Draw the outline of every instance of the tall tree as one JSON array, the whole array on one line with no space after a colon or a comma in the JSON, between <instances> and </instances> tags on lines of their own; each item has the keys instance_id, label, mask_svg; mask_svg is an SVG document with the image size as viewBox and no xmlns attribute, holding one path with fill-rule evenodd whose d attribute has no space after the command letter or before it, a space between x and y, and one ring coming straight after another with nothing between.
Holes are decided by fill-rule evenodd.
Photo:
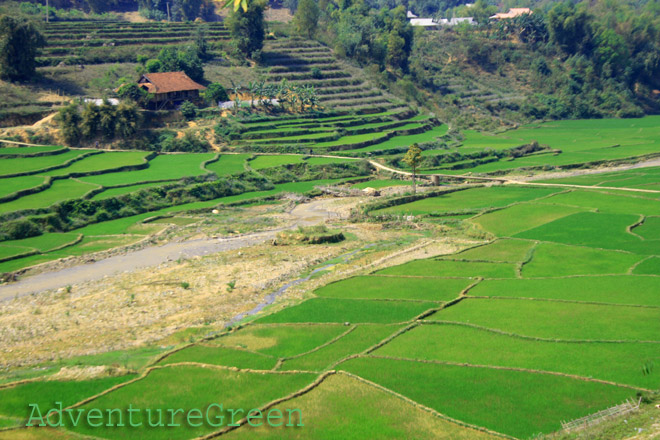
<instances>
[{"instance_id":1,"label":"tall tree","mask_svg":"<svg viewBox=\"0 0 660 440\"><path fill-rule=\"evenodd\" d=\"M317 28L320 11L318 4L316 0L300 0L294 18L294 22L297 30L300 34L311 38L315 33Z\"/></svg>"},{"instance_id":2,"label":"tall tree","mask_svg":"<svg viewBox=\"0 0 660 440\"><path fill-rule=\"evenodd\" d=\"M407 55L404 50L405 40L401 37L397 31L393 29L388 36L386 60L387 64L396 69L400 68L405 69L407 62Z\"/></svg>"},{"instance_id":3,"label":"tall tree","mask_svg":"<svg viewBox=\"0 0 660 440\"><path fill-rule=\"evenodd\" d=\"M584 8L577 8L573 3L568 1L555 5L549 12L547 18L551 40L562 48L567 54L574 54L578 52L582 52L587 53L591 46L592 34L591 17Z\"/></svg>"},{"instance_id":4,"label":"tall tree","mask_svg":"<svg viewBox=\"0 0 660 440\"><path fill-rule=\"evenodd\" d=\"M264 14L265 4L261 1L250 1L247 11L240 9L235 10L231 15L228 21L228 25L231 33L232 39L238 51L248 57L254 57L258 51L262 49L265 36L264 21Z\"/></svg>"},{"instance_id":5,"label":"tall tree","mask_svg":"<svg viewBox=\"0 0 660 440\"><path fill-rule=\"evenodd\" d=\"M82 120L78 108L78 104L73 103L59 110L56 120L60 125L62 134L65 140L68 145L76 145L80 142L82 135L80 124Z\"/></svg>"},{"instance_id":6,"label":"tall tree","mask_svg":"<svg viewBox=\"0 0 660 440\"><path fill-rule=\"evenodd\" d=\"M407 165L412 169L413 185L413 193L416 193L416 175L417 169L421 163L423 158L422 159L421 150L416 142L415 144L411 145L409 149L404 156L402 160Z\"/></svg>"},{"instance_id":7,"label":"tall tree","mask_svg":"<svg viewBox=\"0 0 660 440\"><path fill-rule=\"evenodd\" d=\"M31 78L35 73L36 69L35 58L39 47L44 45L45 41L42 35L31 23L26 20L17 19L7 16L0 17L0 78L12 80L25 80Z\"/></svg>"}]
</instances>

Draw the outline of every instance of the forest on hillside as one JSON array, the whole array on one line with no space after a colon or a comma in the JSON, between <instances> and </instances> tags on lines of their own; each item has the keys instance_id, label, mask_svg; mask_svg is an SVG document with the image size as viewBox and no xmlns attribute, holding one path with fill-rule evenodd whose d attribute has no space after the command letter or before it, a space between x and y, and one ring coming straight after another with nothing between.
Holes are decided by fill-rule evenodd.
<instances>
[{"instance_id":1,"label":"forest on hillside","mask_svg":"<svg viewBox=\"0 0 660 440\"><path fill-rule=\"evenodd\" d=\"M500 2L481 0L466 5L466 0L288 0L283 3L295 14L292 24L277 27L278 31L316 39L333 49L336 54L364 68L380 87L406 99L409 103L432 110L442 119L461 127L494 128L537 119L561 119L614 117L634 117L658 112L660 105L660 0L598 0L587 2L544 0L509 0ZM215 8L219 5L210 0L50 0L50 6L61 11L83 10L94 15L114 11L139 10L144 17L157 20L176 20L215 19ZM476 26L465 24L433 30L413 28L406 17L408 10L426 18L475 17ZM534 13L510 19L494 20L488 18L499 11L507 11L509 7L530 7ZM42 9L45 0L20 4ZM251 10L269 7L255 1L249 1Z\"/></svg>"}]
</instances>

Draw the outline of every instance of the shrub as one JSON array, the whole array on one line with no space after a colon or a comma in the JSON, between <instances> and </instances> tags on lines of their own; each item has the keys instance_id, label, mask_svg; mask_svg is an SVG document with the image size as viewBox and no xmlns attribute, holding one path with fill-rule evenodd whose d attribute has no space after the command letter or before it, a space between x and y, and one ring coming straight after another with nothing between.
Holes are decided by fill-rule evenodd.
<instances>
[{"instance_id":1,"label":"shrub","mask_svg":"<svg viewBox=\"0 0 660 440\"><path fill-rule=\"evenodd\" d=\"M180 110L182 114L186 120L191 120L196 118L197 114L197 108L194 104L189 101L186 101L181 104L180 109Z\"/></svg>"},{"instance_id":2,"label":"shrub","mask_svg":"<svg viewBox=\"0 0 660 440\"><path fill-rule=\"evenodd\" d=\"M206 101L210 104L215 105L220 101L228 101L229 99L228 95L224 87L219 83L211 83L204 92L204 97Z\"/></svg>"}]
</instances>

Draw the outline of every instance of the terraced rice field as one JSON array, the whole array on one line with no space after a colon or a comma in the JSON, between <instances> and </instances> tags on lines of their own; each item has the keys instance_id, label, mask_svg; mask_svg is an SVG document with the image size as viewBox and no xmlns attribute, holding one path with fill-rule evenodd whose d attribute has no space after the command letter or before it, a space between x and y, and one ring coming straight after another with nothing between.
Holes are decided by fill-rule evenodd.
<instances>
[{"instance_id":1,"label":"terraced rice field","mask_svg":"<svg viewBox=\"0 0 660 440\"><path fill-rule=\"evenodd\" d=\"M323 164L345 162L344 158L310 158L299 155L275 156L254 156L247 154L162 154L154 156L144 152L104 152L92 150L72 150L56 147L0 148L0 172L6 175L25 174L13 177L0 177L0 213L11 219L23 216L42 215L54 206L68 201L79 200L106 201L158 187L166 190L181 184L181 179L208 176L226 177L246 172L248 164L258 170L294 163ZM333 183L333 179L281 184L270 190L248 192L209 201L186 203L145 213L97 223L74 230L66 234L48 233L27 240L0 241L0 272L10 272L33 265L65 257L95 252L140 241L147 235L168 227L162 223L142 225L143 221L150 217L193 209L199 209L253 198L273 196L283 192L308 192L318 185Z\"/></svg>"},{"instance_id":2,"label":"terraced rice field","mask_svg":"<svg viewBox=\"0 0 660 440\"><path fill-rule=\"evenodd\" d=\"M288 395L276 408L301 408L305 426L291 434L279 428L241 426L228 435L235 438L308 438L313 432L328 438L356 438L354 432L390 439L413 432L424 438L489 438L494 432L522 439L559 430L560 422L588 415L660 386L660 377L652 368L660 359L660 272L654 271L660 258L660 247L630 247L630 240L614 239L608 249L588 231L606 227L613 237L626 233L628 221L636 222L638 214L619 222L603 222L593 215L581 216L578 222L552 224L579 214L626 215L634 205L648 218L660 217L660 209L635 195L610 194L594 189L558 193L552 188L491 188L467 189L425 201L425 215L472 208L477 214L465 220L492 233L491 240L454 254L420 260L359 275L317 288L313 297L291 307L272 306L266 314L216 338L183 348L157 360L156 368L141 379L87 403L87 407L111 407L131 402L154 408L174 401L181 408L193 408L215 400L258 407ZM222 429L204 425L180 430L166 438L189 438ZM131 429L95 431L82 426L77 432L117 438L130 438ZM40 393L55 393L68 383L40 382ZM650 223L638 242L657 240ZM0 416L17 417L16 409L0 405ZM165 438L158 430L144 432L144 438ZM577 231L569 241L570 234L549 233L554 230ZM570 199L573 204L559 204L555 198ZM404 414L410 424L395 424ZM515 216L512 227L501 225ZM0 391L0 398L11 392L11 388ZM410 207L401 205L400 212L410 212ZM644 274L636 273L646 263Z\"/></svg>"},{"instance_id":3,"label":"terraced rice field","mask_svg":"<svg viewBox=\"0 0 660 440\"><path fill-rule=\"evenodd\" d=\"M461 154L465 158L458 162L450 161L429 169L424 169L421 173L430 174L436 173L449 174L498 174L531 169L550 171L555 168L570 168L582 164L593 164L642 157L654 158L660 155L660 141L659 116L648 116L637 119L620 119L557 121L527 125L513 130L495 134L482 133L470 130L463 132L458 146L446 150L428 150L423 153L429 156L453 154ZM602 174L559 180L565 183L636 188L659 189L654 182L655 177L650 172L639 169L620 174L613 178L608 174ZM507 155L499 158L495 153L534 142L549 148L544 151L515 158ZM470 158L469 154L482 153L487 150L492 153L486 157Z\"/></svg>"},{"instance_id":4,"label":"terraced rice field","mask_svg":"<svg viewBox=\"0 0 660 440\"><path fill-rule=\"evenodd\" d=\"M163 46L184 46L190 43L198 28L204 26L206 30L206 41L213 47L229 39L229 33L222 23L170 23L148 22L140 23L118 22L90 22L86 23L76 22L53 22L43 29L47 44L37 61L38 66L54 66L65 60L67 64L93 64L119 62L135 62L136 51L139 46L140 53L156 56Z\"/></svg>"},{"instance_id":5,"label":"terraced rice field","mask_svg":"<svg viewBox=\"0 0 660 440\"><path fill-rule=\"evenodd\" d=\"M597 187L650 189L660 185L658 168L647 168L547 182L597 186L593 188L498 185L490 187L473 187L371 212L375 215L406 215L434 219L458 213L465 225L481 231L482 242L462 251L366 272L320 287L301 303L285 307L275 304L254 319L209 340L187 346L152 361L151 368L134 375L95 381L39 381L0 389L0 426L15 426L25 416L26 401L39 401L46 407L54 395L71 405L120 383L126 383L79 406L84 408L147 407L205 408L211 402L223 402L227 407L262 408L272 402L282 410L300 408L305 426L291 431L243 425L225 435L231 438L365 438L491 438L495 434L523 439L559 430L561 421L579 418L660 388L657 365L660 360L660 200L656 193L619 191ZM70 178L66 166L56 169L50 188L0 204L9 213L14 205L40 206L29 197L42 197L41 206L80 190L104 187L114 195L209 172L223 177L250 169L259 170L311 160L301 156L247 155L207 155L163 156L152 158L145 169ZM303 192L324 181L279 184L275 189L180 205L152 212L91 225L63 234L52 233L28 239L0 243L0 259L31 252L31 256L0 262L0 270L135 240L163 226L159 223L141 224L148 217L289 191ZM173 431L83 426L73 429L76 433L111 438L185 439L212 433L224 428L232 416L226 411L224 426L187 426ZM40 185L47 176L39 171L59 163L64 154L8 160L49 160L44 163L19 162L28 175L4 178L15 191ZM579 121L570 123L576 141L596 150L606 145L580 132ZM134 154L108 164L139 165L140 155ZM640 119L635 136L646 136L654 130ZM613 136L618 128L602 123L603 136ZM485 147L486 138L466 138L477 148ZM343 120L339 115L322 122L335 125ZM568 133L557 131L557 142L564 142ZM285 122L291 126L307 124L302 119Z\"/></svg>"},{"instance_id":6,"label":"terraced rice field","mask_svg":"<svg viewBox=\"0 0 660 440\"><path fill-rule=\"evenodd\" d=\"M285 116L266 121L243 121L244 126L240 141L234 142L235 146L241 150L267 152L276 152L286 146L287 151L324 153L347 150L352 154L374 151L406 148L414 142L431 142L446 134L448 128L426 115L416 114L392 96L386 94L365 82L353 69L336 59L332 50L314 41L295 38L289 38L267 43L264 49L265 68L263 74L267 83L279 83L285 80L290 84L312 86L319 97L319 104L323 111L330 112L330 116L310 118Z\"/></svg>"}]
</instances>

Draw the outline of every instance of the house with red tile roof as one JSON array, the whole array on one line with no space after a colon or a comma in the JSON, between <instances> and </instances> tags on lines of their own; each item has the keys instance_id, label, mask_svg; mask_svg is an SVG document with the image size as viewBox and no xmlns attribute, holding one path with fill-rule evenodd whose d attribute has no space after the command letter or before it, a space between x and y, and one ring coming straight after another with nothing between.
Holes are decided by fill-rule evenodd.
<instances>
[{"instance_id":1,"label":"house with red tile roof","mask_svg":"<svg viewBox=\"0 0 660 440\"><path fill-rule=\"evenodd\" d=\"M185 101L195 102L200 100L200 92L207 88L197 83L187 76L183 71L177 72L145 73L138 81L138 86L145 90L153 96L151 101L158 110L167 107L174 107Z\"/></svg>"},{"instance_id":2,"label":"house with red tile roof","mask_svg":"<svg viewBox=\"0 0 660 440\"><path fill-rule=\"evenodd\" d=\"M532 10L529 8L510 8L507 13L498 13L488 18L497 20L504 19L514 18L523 15L532 13Z\"/></svg>"}]
</instances>

